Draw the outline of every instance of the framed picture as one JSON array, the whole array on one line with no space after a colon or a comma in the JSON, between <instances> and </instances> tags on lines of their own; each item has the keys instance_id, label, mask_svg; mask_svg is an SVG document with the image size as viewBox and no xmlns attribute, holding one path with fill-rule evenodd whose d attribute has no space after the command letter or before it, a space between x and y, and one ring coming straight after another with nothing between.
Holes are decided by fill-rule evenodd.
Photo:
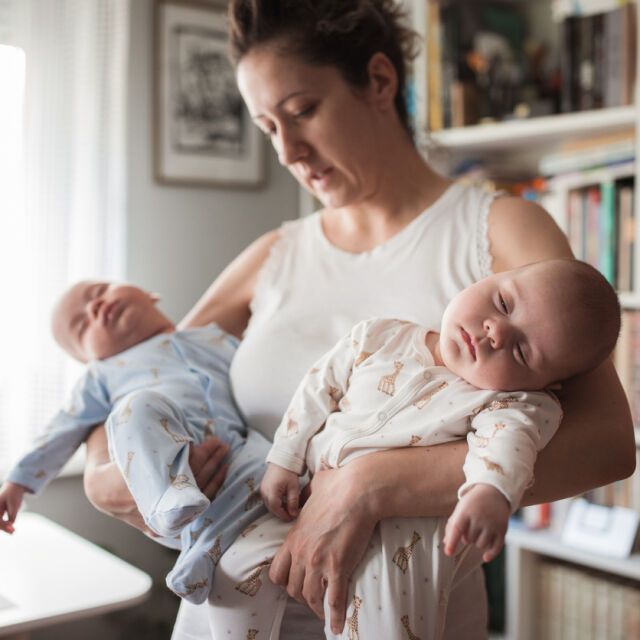
<instances>
[{"instance_id":1,"label":"framed picture","mask_svg":"<svg viewBox=\"0 0 640 640\"><path fill-rule=\"evenodd\" d=\"M155 63L156 67L154 158L155 179L163 183L235 186L257 186L264 180L264 138L250 119L236 85L235 74L227 55L226 15L224 9L204 3L156 0L156 21Z\"/></svg>"}]
</instances>

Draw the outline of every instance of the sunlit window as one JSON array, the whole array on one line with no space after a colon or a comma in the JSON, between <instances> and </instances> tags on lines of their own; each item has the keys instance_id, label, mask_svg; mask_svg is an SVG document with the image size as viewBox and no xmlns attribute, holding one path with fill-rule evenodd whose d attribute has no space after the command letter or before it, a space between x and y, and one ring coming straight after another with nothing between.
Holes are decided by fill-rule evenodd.
<instances>
[{"instance_id":1,"label":"sunlit window","mask_svg":"<svg viewBox=\"0 0 640 640\"><path fill-rule=\"evenodd\" d=\"M4 340L0 360L0 478L61 406L82 368L54 344L50 330L50 316L54 303L66 286L80 278L122 279L124 265L126 88L128 44L128 4L120 2L73 3L73 10L60 10L66 2L45 3L21 1L13 3L0 2L0 285L0 334Z\"/></svg>"}]
</instances>

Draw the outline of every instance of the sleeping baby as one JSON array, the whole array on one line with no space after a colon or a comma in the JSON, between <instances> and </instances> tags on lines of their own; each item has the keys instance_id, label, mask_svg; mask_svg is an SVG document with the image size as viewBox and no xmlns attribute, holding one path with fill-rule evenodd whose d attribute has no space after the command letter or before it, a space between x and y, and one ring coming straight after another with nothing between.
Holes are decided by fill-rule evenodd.
<instances>
[{"instance_id":1,"label":"sleeping baby","mask_svg":"<svg viewBox=\"0 0 640 640\"><path fill-rule=\"evenodd\" d=\"M270 443L257 432L245 428L232 400L228 371L238 340L213 324L179 331L157 308L158 296L131 285L85 281L72 286L62 297L53 312L52 325L55 339L68 353L88 366L73 390L68 404L54 417L34 443L34 448L16 464L0 492L0 528L10 533L25 492L38 493L52 480L94 427L105 420L111 458L117 463L148 527L158 535L159 542L182 550L166 581L169 587L180 596L197 603L206 600L214 569L222 553L248 524L265 511L258 489ZM226 449L228 469L224 485L211 503L198 487L189 464L189 448L215 435Z\"/></svg>"},{"instance_id":2,"label":"sleeping baby","mask_svg":"<svg viewBox=\"0 0 640 640\"><path fill-rule=\"evenodd\" d=\"M355 627L363 638L441 637L450 589L463 572L495 557L502 546L510 514L518 508L524 492L532 481L535 457L556 432L562 417L561 405L547 387L598 366L613 350L620 324L620 307L614 290L595 269L577 260L560 259L541 262L485 278L459 293L446 308L439 332L404 320L376 318L359 323L311 368L300 384L275 435L261 489L271 515L261 519L234 546L235 555L225 554L217 571L211 597L217 608L210 621L215 638L230 630L234 637L245 637L248 626L269 638L278 638L282 591L267 579L267 569L286 536L299 509L298 475L346 465L357 457L388 448L426 446L466 438L469 448L457 505L450 518L390 518L379 521L366 553L349 581L349 616L345 630L333 628L328 603L331 593L324 597L326 638L351 638ZM395 593L407 607L401 619L391 619L386 613L387 593ZM405 585L422 585L422 594L407 593Z\"/></svg>"}]
</instances>

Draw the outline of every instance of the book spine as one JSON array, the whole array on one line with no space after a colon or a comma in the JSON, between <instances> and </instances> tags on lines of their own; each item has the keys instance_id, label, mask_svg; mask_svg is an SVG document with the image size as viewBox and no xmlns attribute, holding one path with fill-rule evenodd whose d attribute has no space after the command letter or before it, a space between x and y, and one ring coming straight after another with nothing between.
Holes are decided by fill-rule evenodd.
<instances>
[{"instance_id":1,"label":"book spine","mask_svg":"<svg viewBox=\"0 0 640 640\"><path fill-rule=\"evenodd\" d=\"M615 269L616 235L615 184L612 180L600 184L600 195L601 201L599 221L599 258L598 260L601 272L612 286L615 286Z\"/></svg>"},{"instance_id":2,"label":"book spine","mask_svg":"<svg viewBox=\"0 0 640 640\"><path fill-rule=\"evenodd\" d=\"M431 131L442 130L444 126L442 96L442 63L441 59L440 8L438 0L429 0L427 8L427 28L428 82L429 126Z\"/></svg>"}]
</instances>

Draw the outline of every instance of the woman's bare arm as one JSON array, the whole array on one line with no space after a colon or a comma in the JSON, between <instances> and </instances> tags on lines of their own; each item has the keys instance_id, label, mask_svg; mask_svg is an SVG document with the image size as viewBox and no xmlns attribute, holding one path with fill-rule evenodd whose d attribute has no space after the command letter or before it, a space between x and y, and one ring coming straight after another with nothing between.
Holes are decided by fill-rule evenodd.
<instances>
[{"instance_id":1,"label":"woman's bare arm","mask_svg":"<svg viewBox=\"0 0 640 640\"><path fill-rule=\"evenodd\" d=\"M323 596L326 585L331 613L331 623L341 629L345 619L347 579L364 552L370 532L379 519L396 516L448 515L455 505L458 487L464 482L462 467L468 449L465 441L433 447L390 450L358 458L342 469L317 474L312 483L311 495L283 546L274 559L270 572L273 581L284 586L293 597L306 602L321 618ZM565 417L558 433L540 455L535 468L536 481L524 498L527 504L567 497L630 475L635 467L634 438L628 405L612 364L607 362L594 371L566 384L562 396ZM572 255L565 237L547 213L535 204L514 198L502 198L494 202L490 215L490 240L494 271L501 271L539 260Z\"/></svg>"}]
</instances>

